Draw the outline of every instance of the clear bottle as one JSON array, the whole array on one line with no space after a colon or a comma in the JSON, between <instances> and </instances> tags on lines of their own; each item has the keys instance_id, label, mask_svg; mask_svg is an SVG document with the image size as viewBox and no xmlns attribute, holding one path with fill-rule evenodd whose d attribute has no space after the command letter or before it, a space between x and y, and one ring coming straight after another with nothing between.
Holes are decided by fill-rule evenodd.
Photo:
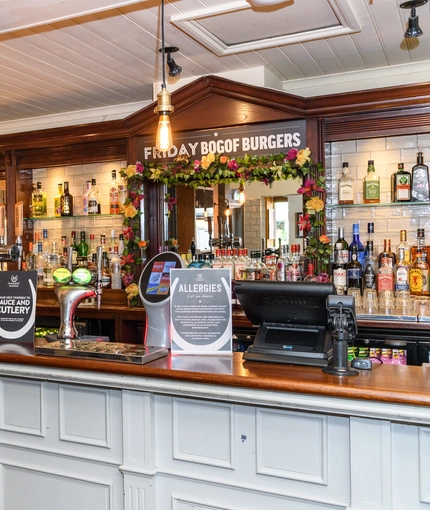
<instances>
[{"instance_id":1,"label":"clear bottle","mask_svg":"<svg viewBox=\"0 0 430 510\"><path fill-rule=\"evenodd\" d=\"M121 272L121 261L120 257L118 253L118 246L115 246L113 254L110 260L111 282L111 288L117 290L122 288Z\"/></svg>"},{"instance_id":2,"label":"clear bottle","mask_svg":"<svg viewBox=\"0 0 430 510\"><path fill-rule=\"evenodd\" d=\"M424 164L423 156L423 152L417 152L417 163L412 168L411 198L412 201L429 201L430 197L429 180L429 171L428 166Z\"/></svg>"},{"instance_id":3,"label":"clear bottle","mask_svg":"<svg viewBox=\"0 0 430 510\"><path fill-rule=\"evenodd\" d=\"M26 256L26 268L28 271L37 269L36 264L36 260L37 256L36 255L33 251L33 243L29 241L29 250Z\"/></svg>"},{"instance_id":4,"label":"clear bottle","mask_svg":"<svg viewBox=\"0 0 430 510\"><path fill-rule=\"evenodd\" d=\"M118 249L119 256L122 256L124 251L124 234L120 233L122 234L119 234Z\"/></svg>"},{"instance_id":5,"label":"clear bottle","mask_svg":"<svg viewBox=\"0 0 430 510\"><path fill-rule=\"evenodd\" d=\"M367 244L368 241L372 241L373 248L373 252L376 257L379 252L379 249L378 244L374 236L374 223L372 222L368 222L367 227L367 237L365 247L364 255L364 259L366 259L367 254L366 250Z\"/></svg>"},{"instance_id":6,"label":"clear bottle","mask_svg":"<svg viewBox=\"0 0 430 510\"><path fill-rule=\"evenodd\" d=\"M49 257L54 270L61 265L61 255L56 241L53 241L51 247L51 251Z\"/></svg>"},{"instance_id":7,"label":"clear bottle","mask_svg":"<svg viewBox=\"0 0 430 510\"><path fill-rule=\"evenodd\" d=\"M393 176L393 181L392 179L393 187L392 194L395 202L403 202L411 200L411 173L404 170L404 163L398 163L398 168L397 172Z\"/></svg>"},{"instance_id":8,"label":"clear bottle","mask_svg":"<svg viewBox=\"0 0 430 510\"><path fill-rule=\"evenodd\" d=\"M69 217L73 216L73 197L70 193L69 188L69 182L65 181L67 182L64 182L64 191L61 197L61 216L64 217Z\"/></svg>"},{"instance_id":9,"label":"clear bottle","mask_svg":"<svg viewBox=\"0 0 430 510\"><path fill-rule=\"evenodd\" d=\"M349 246L349 260L351 260L352 254L352 249L354 246L357 248L357 252L358 260L362 267L363 267L364 263L364 246L360 239L359 224L353 224L353 239Z\"/></svg>"},{"instance_id":10,"label":"clear bottle","mask_svg":"<svg viewBox=\"0 0 430 510\"><path fill-rule=\"evenodd\" d=\"M411 260L411 247L407 241L407 231L405 230L400 230L400 242L398 246L396 248L396 252L397 260L399 257L399 250L403 248L404 254L404 259L405 263L410 264Z\"/></svg>"},{"instance_id":11,"label":"clear bottle","mask_svg":"<svg viewBox=\"0 0 430 510\"><path fill-rule=\"evenodd\" d=\"M367 174L363 181L363 203L380 203L380 177L376 174L373 160L368 160Z\"/></svg>"},{"instance_id":12,"label":"clear bottle","mask_svg":"<svg viewBox=\"0 0 430 510\"><path fill-rule=\"evenodd\" d=\"M300 244L293 244L291 248L292 248L292 256L290 270L290 275L291 281L301 281L302 279L301 261L300 252Z\"/></svg>"},{"instance_id":13,"label":"clear bottle","mask_svg":"<svg viewBox=\"0 0 430 510\"><path fill-rule=\"evenodd\" d=\"M246 279L246 260L244 254L244 250L241 248L239 248L238 251L236 258L234 259L235 275L235 280L242 280Z\"/></svg>"},{"instance_id":14,"label":"clear bottle","mask_svg":"<svg viewBox=\"0 0 430 510\"><path fill-rule=\"evenodd\" d=\"M43 256L43 252L42 241L38 241L37 246L36 266L37 274L37 287L43 287L44 275L45 257Z\"/></svg>"},{"instance_id":15,"label":"clear bottle","mask_svg":"<svg viewBox=\"0 0 430 510\"><path fill-rule=\"evenodd\" d=\"M96 179L93 178L91 182L91 188L88 197L88 214L90 215L94 215L101 214L101 207L100 196L98 190L96 186Z\"/></svg>"},{"instance_id":16,"label":"clear bottle","mask_svg":"<svg viewBox=\"0 0 430 510\"><path fill-rule=\"evenodd\" d=\"M80 235L80 242L77 246L77 256L80 257L86 258L88 257L89 247L86 241L86 232L81 230Z\"/></svg>"},{"instance_id":17,"label":"clear bottle","mask_svg":"<svg viewBox=\"0 0 430 510\"><path fill-rule=\"evenodd\" d=\"M58 186L57 195L54 199L54 216L57 217L61 217L61 197L63 193L63 185L64 184L60 183L56 186Z\"/></svg>"},{"instance_id":18,"label":"clear bottle","mask_svg":"<svg viewBox=\"0 0 430 510\"><path fill-rule=\"evenodd\" d=\"M43 229L43 237L42 244L43 250L43 256L45 257L45 261L46 259L49 254L51 250L51 243L49 242L48 235L48 229Z\"/></svg>"},{"instance_id":19,"label":"clear bottle","mask_svg":"<svg viewBox=\"0 0 430 510\"><path fill-rule=\"evenodd\" d=\"M215 257L213 261L212 262L212 267L215 268L222 268L223 266L223 260L221 257L221 251L220 249L216 249L215 252Z\"/></svg>"},{"instance_id":20,"label":"clear bottle","mask_svg":"<svg viewBox=\"0 0 430 510\"><path fill-rule=\"evenodd\" d=\"M375 251L374 253L373 241L369 240L366 244L366 254L364 267L363 272L363 291L366 289L376 289L377 287L378 264L378 260Z\"/></svg>"},{"instance_id":21,"label":"clear bottle","mask_svg":"<svg viewBox=\"0 0 430 510\"><path fill-rule=\"evenodd\" d=\"M88 211L89 195L91 187L91 180L86 180L86 183L84 193L82 197L83 211L83 215L88 215Z\"/></svg>"},{"instance_id":22,"label":"clear bottle","mask_svg":"<svg viewBox=\"0 0 430 510\"><path fill-rule=\"evenodd\" d=\"M361 294L362 286L363 288L362 264L359 262L357 246L353 245L351 249L351 259L347 266L347 285L348 289L351 288L359 289Z\"/></svg>"},{"instance_id":23,"label":"clear bottle","mask_svg":"<svg viewBox=\"0 0 430 510\"><path fill-rule=\"evenodd\" d=\"M312 263L308 263L307 274L303 280L303 282L316 282L318 281L318 277L314 274L314 264Z\"/></svg>"},{"instance_id":24,"label":"clear bottle","mask_svg":"<svg viewBox=\"0 0 430 510\"><path fill-rule=\"evenodd\" d=\"M120 211L118 185L116 173L116 170L112 170L111 175L112 177L110 185L109 196L109 210L110 214L114 215L119 214Z\"/></svg>"},{"instance_id":25,"label":"clear bottle","mask_svg":"<svg viewBox=\"0 0 430 510\"><path fill-rule=\"evenodd\" d=\"M394 268L394 288L395 292L402 291L410 291L409 278L409 274L410 268L409 264L406 260L405 255L405 248L401 247L397 251L397 262Z\"/></svg>"},{"instance_id":26,"label":"clear bottle","mask_svg":"<svg viewBox=\"0 0 430 510\"><path fill-rule=\"evenodd\" d=\"M349 174L349 169L348 162L344 162L342 166L342 174L339 180L338 185L338 200L339 204L354 204L354 180Z\"/></svg>"},{"instance_id":27,"label":"clear bottle","mask_svg":"<svg viewBox=\"0 0 430 510\"><path fill-rule=\"evenodd\" d=\"M102 287L105 289L111 288L111 271L109 265L109 260L107 256L107 252L104 251L102 257Z\"/></svg>"},{"instance_id":28,"label":"clear bottle","mask_svg":"<svg viewBox=\"0 0 430 510\"><path fill-rule=\"evenodd\" d=\"M394 291L394 268L390 265L391 261L389 257L385 256L380 259L380 264L378 269L377 288L378 292L385 291L385 290Z\"/></svg>"},{"instance_id":29,"label":"clear bottle","mask_svg":"<svg viewBox=\"0 0 430 510\"><path fill-rule=\"evenodd\" d=\"M383 263L383 259L387 258L388 260L387 262L389 266L393 269L396 263L396 256L394 252L392 252L391 247L391 240L389 239L384 239L384 247L383 251L379 254L378 260L379 264L379 267L381 267Z\"/></svg>"},{"instance_id":30,"label":"clear bottle","mask_svg":"<svg viewBox=\"0 0 430 510\"><path fill-rule=\"evenodd\" d=\"M335 244L334 259L332 266L332 281L335 286L337 295L345 295L347 288L347 264L344 259L343 246L341 242L338 242Z\"/></svg>"},{"instance_id":31,"label":"clear bottle","mask_svg":"<svg viewBox=\"0 0 430 510\"><path fill-rule=\"evenodd\" d=\"M289 245L282 245L280 248L280 255L277 261L276 266L276 277L277 281L287 281L287 273L290 262L288 254Z\"/></svg>"},{"instance_id":32,"label":"clear bottle","mask_svg":"<svg viewBox=\"0 0 430 510\"><path fill-rule=\"evenodd\" d=\"M105 234L101 234L100 237L100 245L102 248L102 253L108 253L108 250L106 244L106 238Z\"/></svg>"},{"instance_id":33,"label":"clear bottle","mask_svg":"<svg viewBox=\"0 0 430 510\"><path fill-rule=\"evenodd\" d=\"M113 228L111 231L111 238L107 248L108 257L110 260L113 256L115 247L119 248L118 247L118 243L116 237L116 232Z\"/></svg>"},{"instance_id":34,"label":"clear bottle","mask_svg":"<svg viewBox=\"0 0 430 510\"><path fill-rule=\"evenodd\" d=\"M256 270L255 255L255 251L251 251L250 256L250 257L246 266L246 279L251 281L255 281L256 279Z\"/></svg>"},{"instance_id":35,"label":"clear bottle","mask_svg":"<svg viewBox=\"0 0 430 510\"><path fill-rule=\"evenodd\" d=\"M42 183L38 181L36 185L36 189L32 195L32 211L33 217L47 217L47 194L42 189Z\"/></svg>"},{"instance_id":36,"label":"clear bottle","mask_svg":"<svg viewBox=\"0 0 430 510\"><path fill-rule=\"evenodd\" d=\"M126 179L122 176L121 175L120 180L118 186L118 196L119 208L119 212L122 213L124 208L124 204L128 196L127 184Z\"/></svg>"},{"instance_id":37,"label":"clear bottle","mask_svg":"<svg viewBox=\"0 0 430 510\"><path fill-rule=\"evenodd\" d=\"M97 253L97 248L95 242L95 236L94 234L90 234L90 241L88 249L88 254L87 259L89 264L92 260L92 256Z\"/></svg>"},{"instance_id":38,"label":"clear bottle","mask_svg":"<svg viewBox=\"0 0 430 510\"><path fill-rule=\"evenodd\" d=\"M54 267L51 260L51 255L47 255L49 256L46 258L43 270L43 287L46 288L53 288L54 286L54 279L53 277Z\"/></svg>"},{"instance_id":39,"label":"clear bottle","mask_svg":"<svg viewBox=\"0 0 430 510\"><path fill-rule=\"evenodd\" d=\"M411 295L424 296L429 296L429 267L427 263L423 261L422 254L421 250L417 250L415 259L410 268L409 276L409 280L410 290Z\"/></svg>"}]
</instances>

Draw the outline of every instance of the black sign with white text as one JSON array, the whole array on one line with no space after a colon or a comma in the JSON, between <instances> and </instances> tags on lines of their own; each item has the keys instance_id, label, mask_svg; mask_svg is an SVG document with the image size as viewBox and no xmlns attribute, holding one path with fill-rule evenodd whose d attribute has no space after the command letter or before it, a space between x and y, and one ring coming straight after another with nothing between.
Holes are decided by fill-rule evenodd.
<instances>
[{"instance_id":1,"label":"black sign with white text","mask_svg":"<svg viewBox=\"0 0 430 510\"><path fill-rule=\"evenodd\" d=\"M0 271L0 352L20 352L19 348L26 345L33 347L34 339L34 332L36 313L36 297L37 275L37 271ZM17 347L15 349L11 348L13 346Z\"/></svg>"},{"instance_id":2,"label":"black sign with white text","mask_svg":"<svg viewBox=\"0 0 430 510\"><path fill-rule=\"evenodd\" d=\"M173 353L196 354L232 354L232 319L231 296L231 269L171 269L171 318L172 344L171 349Z\"/></svg>"},{"instance_id":3,"label":"black sign with white text","mask_svg":"<svg viewBox=\"0 0 430 510\"><path fill-rule=\"evenodd\" d=\"M242 157L246 155L268 155L282 152L287 153L291 148L300 149L306 148L306 120L294 120L242 126L237 127L175 133L173 138L174 146L167 152L159 152L155 147L155 139L147 136L140 136L137 140L137 150L138 158L143 164L153 162L173 162L174 158L188 156L193 160L200 160L202 156L212 153L222 154L231 157Z\"/></svg>"}]
</instances>

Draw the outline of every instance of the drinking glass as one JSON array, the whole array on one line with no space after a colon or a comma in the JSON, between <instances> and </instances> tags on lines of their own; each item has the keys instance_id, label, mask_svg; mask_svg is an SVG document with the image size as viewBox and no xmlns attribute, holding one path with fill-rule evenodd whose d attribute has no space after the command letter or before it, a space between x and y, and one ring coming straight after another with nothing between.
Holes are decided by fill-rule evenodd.
<instances>
[{"instance_id":1,"label":"drinking glass","mask_svg":"<svg viewBox=\"0 0 430 510\"><path fill-rule=\"evenodd\" d=\"M347 295L354 296L355 300L355 307L358 308L362 306L362 303L361 292L359 288L348 288Z\"/></svg>"}]
</instances>

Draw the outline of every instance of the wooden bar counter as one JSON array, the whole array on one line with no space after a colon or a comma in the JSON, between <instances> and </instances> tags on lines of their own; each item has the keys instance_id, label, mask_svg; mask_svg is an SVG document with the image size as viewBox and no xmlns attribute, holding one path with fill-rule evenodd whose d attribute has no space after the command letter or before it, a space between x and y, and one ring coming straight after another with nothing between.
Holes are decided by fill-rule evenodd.
<instances>
[{"instance_id":1,"label":"wooden bar counter","mask_svg":"<svg viewBox=\"0 0 430 510\"><path fill-rule=\"evenodd\" d=\"M74 509L181 510L342 509L428 509L430 499L430 367L379 365L352 378L325 375L320 367L303 367L244 361L240 352L229 356L168 356L145 365L43 356L0 354L0 448L3 470L4 510L26 508L24 487L32 487L32 510L51 508Z\"/></svg>"}]
</instances>

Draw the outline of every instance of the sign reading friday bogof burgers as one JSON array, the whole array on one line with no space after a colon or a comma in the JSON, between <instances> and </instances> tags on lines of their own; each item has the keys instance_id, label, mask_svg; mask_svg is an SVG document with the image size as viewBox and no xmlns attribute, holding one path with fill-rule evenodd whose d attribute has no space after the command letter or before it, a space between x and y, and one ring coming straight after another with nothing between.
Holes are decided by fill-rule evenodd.
<instances>
[{"instance_id":1,"label":"sign reading friday bogof burgers","mask_svg":"<svg viewBox=\"0 0 430 510\"><path fill-rule=\"evenodd\" d=\"M9 348L14 345L17 347L33 346L36 311L36 297L37 275L37 271L0 271L0 351L10 351L19 352L18 349Z\"/></svg>"}]
</instances>

